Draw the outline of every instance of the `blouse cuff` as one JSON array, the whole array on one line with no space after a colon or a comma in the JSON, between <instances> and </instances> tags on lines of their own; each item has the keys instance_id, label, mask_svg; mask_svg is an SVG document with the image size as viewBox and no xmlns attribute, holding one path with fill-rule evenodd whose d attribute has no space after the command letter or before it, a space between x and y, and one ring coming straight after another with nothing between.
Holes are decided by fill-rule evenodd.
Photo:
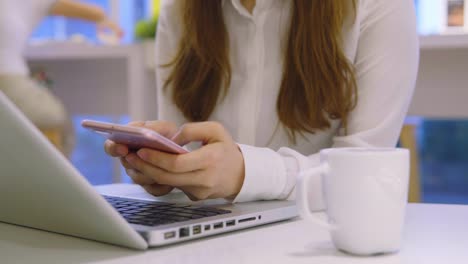
<instances>
[{"instance_id":1,"label":"blouse cuff","mask_svg":"<svg viewBox=\"0 0 468 264\"><path fill-rule=\"evenodd\" d=\"M282 194L287 178L285 165L283 160L279 154L268 148L253 147L248 145L238 144L244 158L244 162L245 172L243 185L239 193L233 201L234 203L239 202L243 202L259 200L269 200L278 199Z\"/></svg>"}]
</instances>

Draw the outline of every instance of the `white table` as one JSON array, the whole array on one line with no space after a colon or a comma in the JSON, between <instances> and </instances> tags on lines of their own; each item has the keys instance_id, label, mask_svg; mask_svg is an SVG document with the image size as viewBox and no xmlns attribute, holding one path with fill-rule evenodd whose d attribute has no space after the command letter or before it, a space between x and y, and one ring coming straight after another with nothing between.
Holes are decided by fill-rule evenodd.
<instances>
[{"instance_id":1,"label":"white table","mask_svg":"<svg viewBox=\"0 0 468 264\"><path fill-rule=\"evenodd\" d=\"M328 233L304 221L297 219L241 231L160 248L155 248L141 252L71 237L0 223L0 263L172 263L200 263L204 264L215 263L334 263L422 263L426 264L435 263L468 263L468 206L450 205L410 204L408 207L403 249L397 254L372 257L360 257L350 256L335 250L332 245Z\"/></svg>"}]
</instances>

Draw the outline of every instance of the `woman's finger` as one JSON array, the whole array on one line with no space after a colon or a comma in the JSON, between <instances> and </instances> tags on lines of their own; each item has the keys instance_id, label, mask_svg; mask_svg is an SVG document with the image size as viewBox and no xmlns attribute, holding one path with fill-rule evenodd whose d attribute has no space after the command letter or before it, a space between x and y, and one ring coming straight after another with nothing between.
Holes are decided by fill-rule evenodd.
<instances>
[{"instance_id":1,"label":"woman's finger","mask_svg":"<svg viewBox=\"0 0 468 264\"><path fill-rule=\"evenodd\" d=\"M174 188L170 186L157 184L152 184L150 185L143 185L142 187L149 193L155 196L162 196L167 194L171 192Z\"/></svg>"},{"instance_id":2,"label":"woman's finger","mask_svg":"<svg viewBox=\"0 0 468 264\"><path fill-rule=\"evenodd\" d=\"M150 129L168 138L171 138L176 133L178 129L176 125L174 123L167 121L158 120L154 121L140 121L130 122L129 125L132 126L142 127Z\"/></svg>"},{"instance_id":3,"label":"woman's finger","mask_svg":"<svg viewBox=\"0 0 468 264\"><path fill-rule=\"evenodd\" d=\"M172 154L150 149L143 148L136 152L136 153L141 159L155 166L163 169L169 172L178 173L184 173L192 171L200 170L206 168L209 164L214 164L221 158L214 149L218 146L211 144L189 153L181 154Z\"/></svg>"},{"instance_id":4,"label":"woman's finger","mask_svg":"<svg viewBox=\"0 0 468 264\"><path fill-rule=\"evenodd\" d=\"M126 156L127 161L130 165L143 174L148 176L152 178L156 183L175 187L192 186L203 184L199 175L195 172L179 173L181 174L168 172L161 168L156 167L149 163L141 159L133 153Z\"/></svg>"},{"instance_id":5,"label":"woman's finger","mask_svg":"<svg viewBox=\"0 0 468 264\"><path fill-rule=\"evenodd\" d=\"M173 141L180 145L184 145L190 142L195 141L200 141L204 143L202 144L207 144L215 142L230 140L230 136L229 135L221 124L216 122L197 122L193 123L188 123L182 126L178 131L172 138Z\"/></svg>"},{"instance_id":6,"label":"woman's finger","mask_svg":"<svg viewBox=\"0 0 468 264\"><path fill-rule=\"evenodd\" d=\"M118 144L110 140L106 140L104 144L104 148L106 153L111 156L114 157L122 157L128 154L129 152L128 148L126 145Z\"/></svg>"},{"instance_id":7,"label":"woman's finger","mask_svg":"<svg viewBox=\"0 0 468 264\"><path fill-rule=\"evenodd\" d=\"M192 195L190 191L183 191L186 196L192 201L198 201L201 199L199 199L193 195Z\"/></svg>"},{"instance_id":8,"label":"woman's finger","mask_svg":"<svg viewBox=\"0 0 468 264\"><path fill-rule=\"evenodd\" d=\"M154 184L155 182L153 179L145 175L134 169L127 169L126 172L129 177L130 175L130 177L134 183L141 185L147 185Z\"/></svg>"},{"instance_id":9,"label":"woman's finger","mask_svg":"<svg viewBox=\"0 0 468 264\"><path fill-rule=\"evenodd\" d=\"M119 158L122 165L125 169L134 169L133 166L132 166L126 161L125 157L121 157Z\"/></svg>"}]
</instances>

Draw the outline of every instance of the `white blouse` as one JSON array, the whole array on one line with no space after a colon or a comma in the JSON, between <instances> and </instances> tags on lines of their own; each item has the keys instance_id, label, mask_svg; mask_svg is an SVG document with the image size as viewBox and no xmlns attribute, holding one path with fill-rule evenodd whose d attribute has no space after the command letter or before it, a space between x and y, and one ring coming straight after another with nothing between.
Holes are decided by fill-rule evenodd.
<instances>
[{"instance_id":1,"label":"white blouse","mask_svg":"<svg viewBox=\"0 0 468 264\"><path fill-rule=\"evenodd\" d=\"M210 119L221 123L226 127L240 147L244 157L245 167L245 179L241 190L234 202L277 199L293 199L297 172L318 165L319 159L318 153L322 148L353 146L395 147L414 89L418 65L419 49L413 0L358 0L357 5L357 14L355 21L350 17L345 23L343 30L344 52L354 66L358 87L358 104L349 117L348 130L345 136L338 121L332 121L330 129L299 137L295 145L291 143L284 128L278 125L279 121L276 111L276 103L282 77L283 50L289 26L291 2L287 0L258 0L251 15L238 0L223 0L223 11L230 42L230 61L232 69L232 79L227 97L218 104ZM180 16L177 12L177 1L163 1L157 30L156 45L156 65L165 64L175 57L182 31ZM171 69L158 67L156 71L158 96L158 119L173 121L180 125L187 121L171 100L170 92L163 92L163 84ZM312 209L323 209L320 178L310 184Z\"/></svg>"}]
</instances>

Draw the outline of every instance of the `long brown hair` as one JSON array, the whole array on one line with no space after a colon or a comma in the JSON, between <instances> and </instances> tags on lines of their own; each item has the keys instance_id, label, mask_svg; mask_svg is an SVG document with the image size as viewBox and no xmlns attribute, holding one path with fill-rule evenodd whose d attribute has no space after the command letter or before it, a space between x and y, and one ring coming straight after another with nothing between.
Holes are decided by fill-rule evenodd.
<instances>
[{"instance_id":1,"label":"long brown hair","mask_svg":"<svg viewBox=\"0 0 468 264\"><path fill-rule=\"evenodd\" d=\"M357 86L352 66L344 55L341 36L343 24L350 8L349 0L293 0L291 22L284 58L283 76L276 106L279 120L286 129L291 140L296 142L296 133L311 133L330 127L330 119L340 119L345 129L349 113L355 106L357 99ZM189 121L202 121L207 120L215 108L218 101L226 95L231 80L231 67L229 61L228 35L223 17L221 0L185 0L181 6L183 26L183 33L178 52L174 59L164 66L173 66L172 71L165 83L165 89L169 84L173 85L172 96L173 101ZM355 0L352 3L355 10Z\"/></svg>"}]
</instances>

